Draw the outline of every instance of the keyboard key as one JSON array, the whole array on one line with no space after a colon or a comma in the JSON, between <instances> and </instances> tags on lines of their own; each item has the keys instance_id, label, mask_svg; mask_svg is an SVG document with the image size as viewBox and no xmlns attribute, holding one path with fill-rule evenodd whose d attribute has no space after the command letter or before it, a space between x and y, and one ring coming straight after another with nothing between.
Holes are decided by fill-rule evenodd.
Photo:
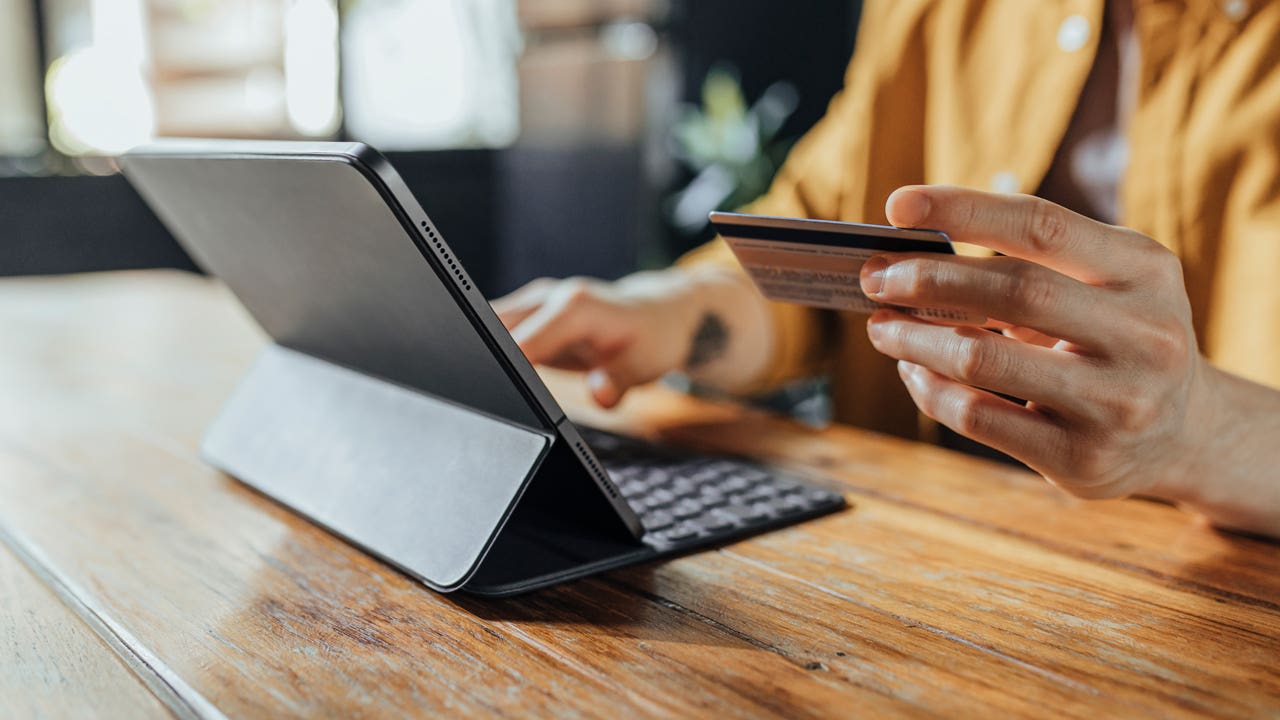
<instances>
[{"instance_id":1,"label":"keyboard key","mask_svg":"<svg viewBox=\"0 0 1280 720\"><path fill-rule=\"evenodd\" d=\"M690 480L700 484L713 482L721 478L723 474L719 469L713 468L702 468L689 475Z\"/></svg>"},{"instance_id":2,"label":"keyboard key","mask_svg":"<svg viewBox=\"0 0 1280 720\"><path fill-rule=\"evenodd\" d=\"M806 500L802 497L798 495L788 495L776 499L768 504L777 512L783 513L807 510L809 506Z\"/></svg>"},{"instance_id":3,"label":"keyboard key","mask_svg":"<svg viewBox=\"0 0 1280 720\"><path fill-rule=\"evenodd\" d=\"M640 477L651 487L656 487L666 485L672 481L673 477L672 473L666 468L647 468Z\"/></svg>"},{"instance_id":4,"label":"keyboard key","mask_svg":"<svg viewBox=\"0 0 1280 720\"><path fill-rule=\"evenodd\" d=\"M663 532L662 537L665 541L676 542L690 539L696 537L701 534L699 528L690 524L681 524Z\"/></svg>"},{"instance_id":5,"label":"keyboard key","mask_svg":"<svg viewBox=\"0 0 1280 720\"><path fill-rule=\"evenodd\" d=\"M671 511L673 516L679 520L687 520L701 515L704 511L703 506L699 503L691 501L682 501L674 506Z\"/></svg>"},{"instance_id":6,"label":"keyboard key","mask_svg":"<svg viewBox=\"0 0 1280 720\"><path fill-rule=\"evenodd\" d=\"M642 482L632 480L623 482L618 485L619 489L626 498L631 499L639 496L643 494L647 491L647 485Z\"/></svg>"},{"instance_id":7,"label":"keyboard key","mask_svg":"<svg viewBox=\"0 0 1280 720\"><path fill-rule=\"evenodd\" d=\"M732 504L725 507L723 510L740 520L749 523L757 522L770 516L769 508L758 505Z\"/></svg>"},{"instance_id":8,"label":"keyboard key","mask_svg":"<svg viewBox=\"0 0 1280 720\"><path fill-rule=\"evenodd\" d=\"M778 477L771 480L771 484L781 492L787 492L803 490L805 486L800 482L787 478Z\"/></svg>"},{"instance_id":9,"label":"keyboard key","mask_svg":"<svg viewBox=\"0 0 1280 720\"><path fill-rule=\"evenodd\" d=\"M665 488L660 488L655 490L648 496L649 506L650 509L664 507L673 503L676 499L675 495Z\"/></svg>"},{"instance_id":10,"label":"keyboard key","mask_svg":"<svg viewBox=\"0 0 1280 720\"><path fill-rule=\"evenodd\" d=\"M828 504L839 500L840 496L835 493L826 490L814 488L806 488L803 492L806 499L813 504Z\"/></svg>"},{"instance_id":11,"label":"keyboard key","mask_svg":"<svg viewBox=\"0 0 1280 720\"><path fill-rule=\"evenodd\" d=\"M725 512L713 512L700 519L698 523L703 529L712 532L718 532L732 528L737 525L737 520L731 515Z\"/></svg>"},{"instance_id":12,"label":"keyboard key","mask_svg":"<svg viewBox=\"0 0 1280 720\"><path fill-rule=\"evenodd\" d=\"M656 510L670 511L675 499L663 497L656 497L649 495L645 502L647 511L658 511Z\"/></svg>"},{"instance_id":13,"label":"keyboard key","mask_svg":"<svg viewBox=\"0 0 1280 720\"><path fill-rule=\"evenodd\" d=\"M748 502L764 501L775 497L778 494L775 488L767 484L763 484L752 488L744 495L744 499Z\"/></svg>"},{"instance_id":14,"label":"keyboard key","mask_svg":"<svg viewBox=\"0 0 1280 720\"><path fill-rule=\"evenodd\" d=\"M722 507L730 502L728 498L722 494L713 491L711 492L704 492L696 498L705 508L713 508Z\"/></svg>"},{"instance_id":15,"label":"keyboard key","mask_svg":"<svg viewBox=\"0 0 1280 720\"><path fill-rule=\"evenodd\" d=\"M671 483L669 488L675 497L680 498L695 496L700 490L699 485L683 478L678 478Z\"/></svg>"},{"instance_id":16,"label":"keyboard key","mask_svg":"<svg viewBox=\"0 0 1280 720\"><path fill-rule=\"evenodd\" d=\"M646 531L653 532L669 528L675 524L675 520L670 513L660 510L645 514L641 517L641 521Z\"/></svg>"}]
</instances>

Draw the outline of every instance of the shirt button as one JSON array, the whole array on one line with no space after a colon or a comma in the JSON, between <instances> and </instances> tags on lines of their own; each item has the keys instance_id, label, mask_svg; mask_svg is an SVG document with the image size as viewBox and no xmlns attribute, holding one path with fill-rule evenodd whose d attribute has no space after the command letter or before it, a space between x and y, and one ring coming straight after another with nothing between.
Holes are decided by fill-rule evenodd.
<instances>
[{"instance_id":1,"label":"shirt button","mask_svg":"<svg viewBox=\"0 0 1280 720\"><path fill-rule=\"evenodd\" d=\"M991 184L991 188L994 192L1008 194L1014 193L1018 192L1019 186L1017 175L1010 171L1002 171L997 173L992 177Z\"/></svg>"},{"instance_id":2,"label":"shirt button","mask_svg":"<svg viewBox=\"0 0 1280 720\"><path fill-rule=\"evenodd\" d=\"M1081 15L1073 15L1066 18L1059 27L1057 35L1057 42L1060 49L1066 52L1074 52L1084 47L1090 39L1091 28L1089 20Z\"/></svg>"},{"instance_id":3,"label":"shirt button","mask_svg":"<svg viewBox=\"0 0 1280 720\"><path fill-rule=\"evenodd\" d=\"M1250 9L1247 0L1224 0L1222 7L1223 11L1230 20L1237 21L1243 20L1247 15Z\"/></svg>"}]
</instances>

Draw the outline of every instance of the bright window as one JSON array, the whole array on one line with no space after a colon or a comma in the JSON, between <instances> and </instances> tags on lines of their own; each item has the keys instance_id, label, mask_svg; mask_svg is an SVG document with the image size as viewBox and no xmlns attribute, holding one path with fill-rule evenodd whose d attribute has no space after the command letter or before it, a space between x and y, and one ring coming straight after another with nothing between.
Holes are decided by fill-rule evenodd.
<instances>
[{"instance_id":1,"label":"bright window","mask_svg":"<svg viewBox=\"0 0 1280 720\"><path fill-rule=\"evenodd\" d=\"M338 88L338 8L333 0L48 0L46 7L51 62L46 87L52 142L66 154L114 154L157 136L196 136L297 138L333 136L340 124Z\"/></svg>"},{"instance_id":2,"label":"bright window","mask_svg":"<svg viewBox=\"0 0 1280 720\"><path fill-rule=\"evenodd\" d=\"M47 146L74 159L80 169L110 171L94 156L110 156L159 136L319 139L350 137L392 150L506 146L516 141L553 145L586 142L633 142L645 133L646 113L656 108L654 78L668 63L647 20L660 14L658 0L39 0L0 0L0 157L44 157ZM36 28L43 24L43 43L36 42ZM32 16L35 6L42 9L41 24Z\"/></svg>"}]
</instances>

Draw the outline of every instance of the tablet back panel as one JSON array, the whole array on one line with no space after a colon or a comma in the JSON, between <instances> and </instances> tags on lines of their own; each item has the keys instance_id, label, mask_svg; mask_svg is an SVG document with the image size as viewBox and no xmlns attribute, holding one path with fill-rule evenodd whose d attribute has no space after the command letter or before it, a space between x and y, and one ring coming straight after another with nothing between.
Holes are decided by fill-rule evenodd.
<instances>
[{"instance_id":1,"label":"tablet back panel","mask_svg":"<svg viewBox=\"0 0 1280 720\"><path fill-rule=\"evenodd\" d=\"M459 284L471 285L460 266L433 268L437 260L416 245L423 240L390 211L375 181L355 159L339 153L280 157L263 154L207 154L190 157L171 151L133 154L122 159L128 177L199 264L225 282L264 328L281 345L396 382L524 426L552 431L559 412L553 401L534 402L492 346L454 294L453 281L443 281L436 272L453 272Z\"/></svg>"}]
</instances>

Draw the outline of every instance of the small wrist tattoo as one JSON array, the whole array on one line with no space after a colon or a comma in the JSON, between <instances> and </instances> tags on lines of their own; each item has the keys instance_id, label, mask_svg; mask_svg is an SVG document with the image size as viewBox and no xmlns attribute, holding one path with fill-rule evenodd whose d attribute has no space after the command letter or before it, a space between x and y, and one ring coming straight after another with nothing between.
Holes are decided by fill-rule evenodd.
<instances>
[{"instance_id":1,"label":"small wrist tattoo","mask_svg":"<svg viewBox=\"0 0 1280 720\"><path fill-rule=\"evenodd\" d=\"M686 369L691 370L696 370L718 359L724 355L728 346L729 336L728 329L722 320L715 313L705 313L702 318L693 336L688 356L685 363Z\"/></svg>"}]
</instances>

